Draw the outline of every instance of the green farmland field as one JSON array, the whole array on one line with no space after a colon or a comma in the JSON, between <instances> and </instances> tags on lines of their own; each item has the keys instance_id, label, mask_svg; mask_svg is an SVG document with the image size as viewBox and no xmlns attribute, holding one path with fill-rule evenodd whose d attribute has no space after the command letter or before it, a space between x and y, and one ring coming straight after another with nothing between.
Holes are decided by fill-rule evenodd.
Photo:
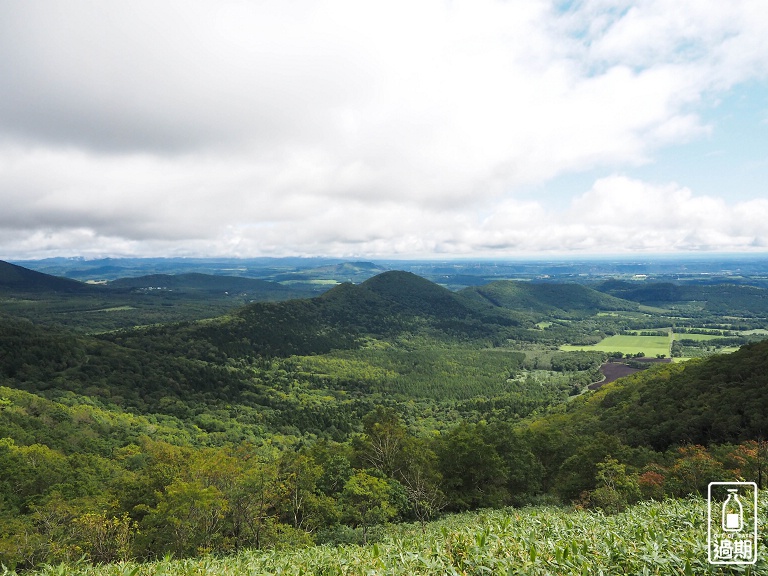
<instances>
[{"instance_id":1,"label":"green farmland field","mask_svg":"<svg viewBox=\"0 0 768 576\"><path fill-rule=\"evenodd\" d=\"M706 341L722 338L724 337L721 335L699 334L693 333L675 333L673 337L677 340L687 340Z\"/></svg>"},{"instance_id":2,"label":"green farmland field","mask_svg":"<svg viewBox=\"0 0 768 576\"><path fill-rule=\"evenodd\" d=\"M568 345L563 345L560 349L564 351L570 351L591 350L609 352L621 352L625 354L635 354L640 352L644 353L646 357L654 357L659 354L669 356L670 350L670 340L668 336L615 335L607 337L597 344L588 346Z\"/></svg>"}]
</instances>

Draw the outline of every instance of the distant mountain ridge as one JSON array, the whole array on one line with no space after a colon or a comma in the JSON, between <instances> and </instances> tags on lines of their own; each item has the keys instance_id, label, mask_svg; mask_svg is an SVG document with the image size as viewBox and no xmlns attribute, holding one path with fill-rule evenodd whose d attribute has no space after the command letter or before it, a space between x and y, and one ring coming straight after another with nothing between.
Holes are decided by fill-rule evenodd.
<instances>
[{"instance_id":1,"label":"distant mountain ridge","mask_svg":"<svg viewBox=\"0 0 768 576\"><path fill-rule=\"evenodd\" d=\"M235 311L229 318L199 326L191 326L174 333L172 326L154 329L157 338L204 339L213 345L208 351L221 357L255 355L278 356L323 354L335 349L356 348L368 336L391 338L403 334L426 334L446 341L454 339L484 341L485 345L496 345L510 339L539 339L542 333L533 329L535 316L572 318L583 317L601 310L636 310L638 305L577 284L558 284L498 281L483 287L473 287L454 292L411 272L387 271L372 277L359 284L343 283L314 298L275 303L257 302ZM114 337L137 347L141 338L156 336L123 334Z\"/></svg>"},{"instance_id":2,"label":"distant mountain ridge","mask_svg":"<svg viewBox=\"0 0 768 576\"><path fill-rule=\"evenodd\" d=\"M307 297L312 294L308 291L294 288L270 281L245 277L215 275L199 273L171 274L155 274L143 276L122 278L103 284L91 284L35 271L0 260L0 290L11 290L23 293L48 292L65 293L97 293L108 295L109 289L118 290L164 289L190 292L194 291L223 292L241 292L252 293L261 299L282 299Z\"/></svg>"},{"instance_id":3,"label":"distant mountain ridge","mask_svg":"<svg viewBox=\"0 0 768 576\"><path fill-rule=\"evenodd\" d=\"M274 275L273 280L281 282L305 282L309 280L333 280L339 282L350 282L359 283L375 275L388 271L388 268L382 266L371 262L359 261L353 262L345 262L329 264Z\"/></svg>"},{"instance_id":4,"label":"distant mountain ridge","mask_svg":"<svg viewBox=\"0 0 768 576\"><path fill-rule=\"evenodd\" d=\"M37 272L5 261L0 261L0 290L21 292L23 293L46 292L79 293L93 291L98 288L78 281Z\"/></svg>"},{"instance_id":5,"label":"distant mountain ridge","mask_svg":"<svg viewBox=\"0 0 768 576\"><path fill-rule=\"evenodd\" d=\"M151 350L159 374L167 363L164 355L178 356L181 351L190 358L179 359L177 368L191 381L199 358L216 361L241 355L289 356L293 354L321 354L331 350L355 348L366 334L393 335L425 328L465 338L482 338L510 327L508 317L491 315L489 311L514 301L513 297L481 308L473 306L471 298L477 298L478 291L471 288L469 296L451 291L409 272L389 271L358 284L341 284L319 297L278 302L259 302L241 308L230 316L211 321L162 326L103 335L98 341L38 327L20 320L4 320L5 354L0 360L0 375L14 377L20 372L32 370L54 374L77 365L84 375L96 369L97 360L85 361L90 355L106 366L108 362L124 365L128 357L138 367L145 351ZM593 436L599 433L614 435L630 446L649 446L658 451L680 443L736 442L763 434L768 427L768 341L745 346L733 354L661 366L607 385L595 394L572 400L566 412L543 417L533 424L535 429L557 429L559 433ZM496 281L490 287L522 288L526 298L534 298L537 288L546 287L539 299L524 302L558 302L566 311L568 306L616 305L613 300L593 300L592 290L569 286L562 293L545 284L512 285ZM0 265L4 285L34 280L49 285L52 277L11 265ZM117 348L97 342L107 340L133 349L128 356L116 356ZM242 385L237 380L227 381L225 370L216 373L216 379L235 387ZM552 299L565 294L574 297L566 302ZM499 297L510 295L502 289L489 292ZM207 386L202 380L194 386Z\"/></svg>"},{"instance_id":6,"label":"distant mountain ridge","mask_svg":"<svg viewBox=\"0 0 768 576\"><path fill-rule=\"evenodd\" d=\"M746 315L757 314L764 315L768 314L768 289L740 284L723 283L715 285L677 284L669 282L659 283L639 283L615 280L602 283L596 287L599 291L616 297L645 304L664 306L696 302L712 312L740 312Z\"/></svg>"},{"instance_id":7,"label":"distant mountain ridge","mask_svg":"<svg viewBox=\"0 0 768 576\"><path fill-rule=\"evenodd\" d=\"M305 297L309 295L306 291L299 290L270 281L236 276L223 276L198 273L187 273L183 274L155 274L144 276L117 279L108 283L107 287L117 289L147 290L152 289L161 289L190 291L227 292L255 292L263 295L267 294L286 297Z\"/></svg>"},{"instance_id":8,"label":"distant mountain ridge","mask_svg":"<svg viewBox=\"0 0 768 576\"><path fill-rule=\"evenodd\" d=\"M509 280L500 280L481 286L470 287L460 291L460 295L475 302L483 302L499 308L545 314L549 316L569 316L578 313L612 310L637 310L637 304L593 289L580 284L570 283L538 283Z\"/></svg>"},{"instance_id":9,"label":"distant mountain ridge","mask_svg":"<svg viewBox=\"0 0 768 576\"><path fill-rule=\"evenodd\" d=\"M443 338L492 338L516 324L506 314L495 314L490 306L478 307L458 294L410 272L388 271L373 277L360 284L343 283L315 298L280 302L257 302L241 308L229 318L213 323L182 328L162 327L138 334L121 334L113 337L129 345L138 346L143 338L168 339L178 337L191 340L205 339L224 355L233 356L256 354L282 356L326 353L333 349L347 349L357 347L364 336L391 337L404 333L427 331Z\"/></svg>"}]
</instances>

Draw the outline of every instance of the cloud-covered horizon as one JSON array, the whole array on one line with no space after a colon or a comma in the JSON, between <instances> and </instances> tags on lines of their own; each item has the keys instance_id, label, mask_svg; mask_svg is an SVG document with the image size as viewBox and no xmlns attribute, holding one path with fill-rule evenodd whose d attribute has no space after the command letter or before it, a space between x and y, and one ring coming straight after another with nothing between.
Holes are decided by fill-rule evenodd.
<instances>
[{"instance_id":1,"label":"cloud-covered horizon","mask_svg":"<svg viewBox=\"0 0 768 576\"><path fill-rule=\"evenodd\" d=\"M768 17L761 2L587 0L568 4L538 0L362 3L349 1L230 2L41 2L0 4L0 204L0 257L25 258L58 255L153 255L506 256L545 252L767 251L768 247L768 202L764 190L703 194L687 187L684 170L673 179L646 182L632 171L651 164L669 148L718 136L710 115L735 87L751 83L764 86L768 72ZM593 173L592 184L553 191L552 181Z\"/></svg>"}]
</instances>

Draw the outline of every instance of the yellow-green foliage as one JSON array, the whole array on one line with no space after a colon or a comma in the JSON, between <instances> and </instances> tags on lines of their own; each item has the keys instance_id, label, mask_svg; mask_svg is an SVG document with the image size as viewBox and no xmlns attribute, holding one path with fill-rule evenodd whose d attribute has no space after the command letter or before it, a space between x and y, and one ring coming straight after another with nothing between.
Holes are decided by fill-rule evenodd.
<instances>
[{"instance_id":1,"label":"yellow-green foliage","mask_svg":"<svg viewBox=\"0 0 768 576\"><path fill-rule=\"evenodd\" d=\"M34 574L49 576L56 574L91 576L146 576L163 574L171 576L277 575L462 575L466 574L513 575L602 575L637 574L657 575L730 574L766 574L768 569L765 553L768 539L762 525L758 547L762 555L757 563L738 572L709 565L707 559L707 501L695 499L640 503L620 514L609 516L594 512L550 507L501 510L451 516L428 525L424 532L416 525L393 526L380 542L368 546L314 547L287 550L245 551L233 556L176 561L169 559L147 564L126 563L93 567L82 565L50 566ZM768 514L768 492L760 493L761 520Z\"/></svg>"},{"instance_id":2,"label":"yellow-green foliage","mask_svg":"<svg viewBox=\"0 0 768 576\"><path fill-rule=\"evenodd\" d=\"M415 343L407 342L381 349L371 347L352 351L339 351L326 355L295 357L296 362L305 370L344 381L363 382L370 390L409 398L458 399L496 395L509 391L508 379L511 372L517 371L525 360L525 355L518 351L499 349L474 349L467 347L441 345L435 340L421 339Z\"/></svg>"}]
</instances>

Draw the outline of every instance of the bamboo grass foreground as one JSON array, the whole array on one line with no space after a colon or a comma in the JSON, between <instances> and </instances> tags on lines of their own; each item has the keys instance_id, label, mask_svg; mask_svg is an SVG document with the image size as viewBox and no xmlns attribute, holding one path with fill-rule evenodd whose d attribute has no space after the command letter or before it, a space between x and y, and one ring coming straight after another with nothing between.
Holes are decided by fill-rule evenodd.
<instances>
[{"instance_id":1,"label":"bamboo grass foreground","mask_svg":"<svg viewBox=\"0 0 768 576\"><path fill-rule=\"evenodd\" d=\"M707 504L702 498L642 502L619 514L607 516L599 512L551 507L493 510L453 515L427 525L426 530L415 524L390 526L379 542L365 546L319 546L285 550L247 551L231 556L176 560L168 558L153 562L91 566L80 563L46 566L32 574L43 576L63 575L102 576L161 576L310 575L326 576L371 575L600 575L634 574L639 575L768 574L768 538L766 522L768 518L768 491L760 494L758 561L756 565L729 568L709 565L707 561ZM14 572L0 570L1 576L11 576Z\"/></svg>"}]
</instances>

